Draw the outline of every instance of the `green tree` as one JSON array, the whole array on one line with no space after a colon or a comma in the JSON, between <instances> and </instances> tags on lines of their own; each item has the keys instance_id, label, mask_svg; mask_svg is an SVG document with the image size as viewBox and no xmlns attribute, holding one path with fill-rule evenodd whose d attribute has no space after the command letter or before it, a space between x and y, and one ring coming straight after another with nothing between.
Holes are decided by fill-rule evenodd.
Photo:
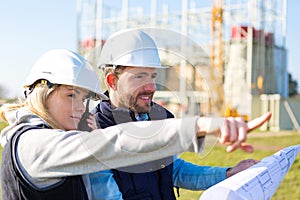
<instances>
[{"instance_id":1,"label":"green tree","mask_svg":"<svg viewBox=\"0 0 300 200\"><path fill-rule=\"evenodd\" d=\"M290 97L298 94L298 84L297 80L293 79L292 75L289 73L288 72L289 87L289 95Z\"/></svg>"}]
</instances>

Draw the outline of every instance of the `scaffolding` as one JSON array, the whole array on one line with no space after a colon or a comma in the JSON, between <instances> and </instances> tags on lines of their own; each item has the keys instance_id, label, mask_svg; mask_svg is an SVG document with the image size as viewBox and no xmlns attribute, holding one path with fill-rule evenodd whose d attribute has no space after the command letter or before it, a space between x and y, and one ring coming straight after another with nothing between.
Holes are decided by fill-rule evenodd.
<instances>
[{"instance_id":1,"label":"scaffolding","mask_svg":"<svg viewBox=\"0 0 300 200\"><path fill-rule=\"evenodd\" d=\"M224 107L229 105L233 107L238 107L239 111L248 116L253 116L252 101L252 96L267 93L278 93L285 97L287 93L287 73L285 44L286 24L286 0L225 0L221 1L213 0L209 1L191 0L165 0L161 1L153 0L144 1L134 0L78 0L78 51L86 57L93 65L97 67L97 59L101 50L101 46L112 33L127 28L143 28L148 31L158 44L162 61L166 64L172 66L171 70L161 72L159 77L160 83L158 98L164 96L163 91L171 92L179 104L184 104L181 115L190 114L214 114L224 112ZM192 106L192 101L197 106Z\"/></svg>"}]
</instances>

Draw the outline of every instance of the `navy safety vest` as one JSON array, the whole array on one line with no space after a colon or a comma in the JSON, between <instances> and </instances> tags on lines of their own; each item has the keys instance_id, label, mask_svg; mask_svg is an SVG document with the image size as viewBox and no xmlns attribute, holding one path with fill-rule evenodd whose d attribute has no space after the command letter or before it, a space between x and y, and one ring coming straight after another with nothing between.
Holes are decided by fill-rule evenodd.
<instances>
[{"instance_id":1,"label":"navy safety vest","mask_svg":"<svg viewBox=\"0 0 300 200\"><path fill-rule=\"evenodd\" d=\"M173 157L168 157L166 158L143 164L118 169L113 169L114 178L122 194L123 199L128 200L175 200L172 175L173 177ZM112 108L110 103L107 101L101 101L94 110L94 114L96 111L96 118L97 126L103 128L126 122L135 121L134 113L127 109L121 108ZM174 118L174 115L158 104L152 103L151 110L149 113L149 119L156 120L170 118ZM144 171L151 168L160 170L145 172ZM141 173L133 173L137 171L141 171ZM162 167L165 163L169 164Z\"/></svg>"},{"instance_id":2,"label":"navy safety vest","mask_svg":"<svg viewBox=\"0 0 300 200\"><path fill-rule=\"evenodd\" d=\"M87 193L81 176L73 176L67 177L58 183L53 185L46 188L41 189L37 188L28 181L25 177L20 170L18 165L16 161L16 148L18 141L20 135L27 131L31 129L35 129L48 128L43 125L39 126L27 126L23 127L15 133L15 134L8 142L5 146L2 153L1 181L2 197L3 200L56 200L84 200L88 199Z\"/></svg>"}]
</instances>

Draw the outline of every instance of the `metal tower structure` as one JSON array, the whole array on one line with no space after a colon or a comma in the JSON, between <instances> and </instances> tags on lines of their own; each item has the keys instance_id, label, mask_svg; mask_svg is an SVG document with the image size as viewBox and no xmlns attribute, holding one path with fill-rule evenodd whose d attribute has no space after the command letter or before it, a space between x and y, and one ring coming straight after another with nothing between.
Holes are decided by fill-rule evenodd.
<instances>
[{"instance_id":1,"label":"metal tower structure","mask_svg":"<svg viewBox=\"0 0 300 200\"><path fill-rule=\"evenodd\" d=\"M190 107L190 110L195 110L195 114L212 114L223 111L224 106L231 105L238 108L242 114L253 116L252 96L267 93L278 93L284 96L287 92L286 52L285 47L286 0L212 0L208 1L194 0L165 0L161 1L153 0L142 1L136 0L78 0L78 51L87 57L96 66L98 56L102 45L110 34L125 28L139 28L167 30L170 35L163 37L157 33L152 35L161 49L161 57L164 63L173 66L169 72L162 72L160 79L163 86L160 90L169 89L172 93L177 95L179 100L189 106L196 102L197 107ZM165 96L159 90L158 95ZM175 41L172 45L169 41Z\"/></svg>"}]
</instances>

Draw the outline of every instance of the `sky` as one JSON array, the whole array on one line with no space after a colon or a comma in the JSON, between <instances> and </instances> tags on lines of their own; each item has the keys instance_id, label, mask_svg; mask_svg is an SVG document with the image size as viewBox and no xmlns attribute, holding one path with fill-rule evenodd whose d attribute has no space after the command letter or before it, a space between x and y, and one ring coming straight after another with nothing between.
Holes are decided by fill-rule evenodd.
<instances>
[{"instance_id":1,"label":"sky","mask_svg":"<svg viewBox=\"0 0 300 200\"><path fill-rule=\"evenodd\" d=\"M17 97L23 97L23 85L30 70L35 61L44 53L49 50L56 48L63 48L77 51L77 43L76 0L67 0L63 1L59 0L39 0L9 1L0 0L0 67L1 71L0 76L0 87L5 89L6 93L6 97L12 98ZM300 54L297 53L300 46L300 30L298 14L300 7L300 0L288 0L287 15L286 47L288 51L288 70L300 85Z\"/></svg>"}]
</instances>

